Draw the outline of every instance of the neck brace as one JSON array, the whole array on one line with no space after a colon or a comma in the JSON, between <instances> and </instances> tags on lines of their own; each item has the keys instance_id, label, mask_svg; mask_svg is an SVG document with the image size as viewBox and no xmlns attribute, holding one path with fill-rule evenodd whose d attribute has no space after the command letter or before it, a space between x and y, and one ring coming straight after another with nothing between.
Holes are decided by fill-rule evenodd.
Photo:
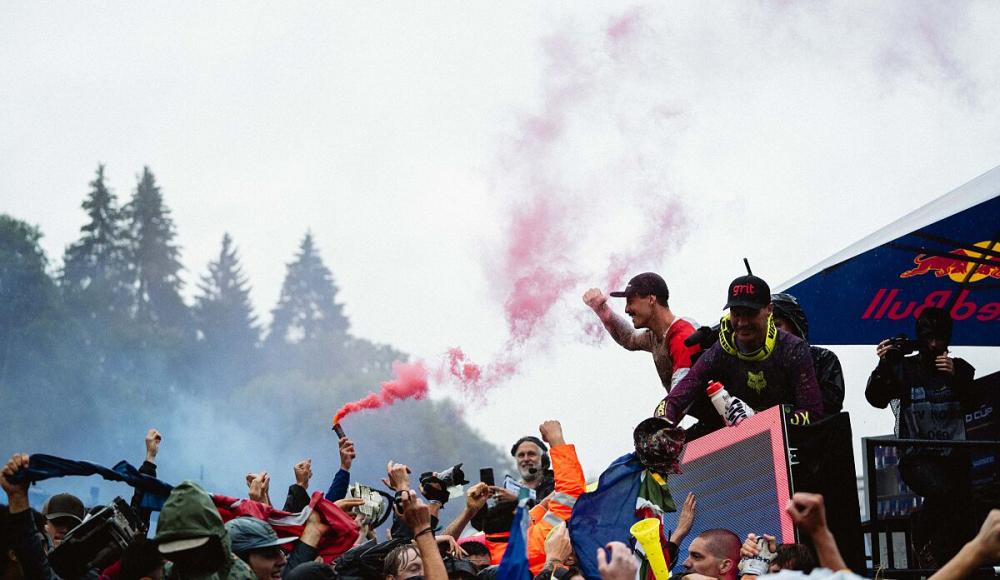
<instances>
[{"instance_id":1,"label":"neck brace","mask_svg":"<svg viewBox=\"0 0 1000 580\"><path fill-rule=\"evenodd\" d=\"M754 351L748 353L744 353L737 347L731 321L730 316L728 313L720 320L720 326L719 341L720 345L725 352L742 360L749 361L761 361L767 359L773 351L777 337L777 329L773 320L773 314L768 316L766 335L765 340L763 345Z\"/></svg>"}]
</instances>

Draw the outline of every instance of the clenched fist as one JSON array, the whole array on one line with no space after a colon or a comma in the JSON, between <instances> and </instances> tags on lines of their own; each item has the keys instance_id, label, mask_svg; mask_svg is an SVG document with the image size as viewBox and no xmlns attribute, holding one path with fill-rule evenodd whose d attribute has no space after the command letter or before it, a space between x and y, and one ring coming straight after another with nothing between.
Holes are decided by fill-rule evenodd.
<instances>
[{"instance_id":1,"label":"clenched fist","mask_svg":"<svg viewBox=\"0 0 1000 580\"><path fill-rule=\"evenodd\" d=\"M591 288L584 293L583 298L583 302L592 309L596 311L602 308L606 304L608 297L599 288Z\"/></svg>"},{"instance_id":2,"label":"clenched fist","mask_svg":"<svg viewBox=\"0 0 1000 580\"><path fill-rule=\"evenodd\" d=\"M548 443L550 447L553 447L565 444L561 425L559 421L555 420L548 420L539 425L539 430L541 437L544 442Z\"/></svg>"}]
</instances>

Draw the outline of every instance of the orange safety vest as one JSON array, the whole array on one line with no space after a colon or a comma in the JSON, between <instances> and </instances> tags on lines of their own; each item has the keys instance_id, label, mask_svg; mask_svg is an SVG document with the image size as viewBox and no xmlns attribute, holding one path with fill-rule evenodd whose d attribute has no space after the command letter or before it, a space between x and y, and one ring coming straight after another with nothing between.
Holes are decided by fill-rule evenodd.
<instances>
[{"instance_id":1,"label":"orange safety vest","mask_svg":"<svg viewBox=\"0 0 1000 580\"><path fill-rule=\"evenodd\" d=\"M531 522L527 532L529 566L533 575L538 575L544 566L546 558L544 542L555 526L568 522L577 498L586 491L586 480L573 444L567 444L550 448L550 454L554 475L554 491L549 499L547 509L544 505L538 504L530 510Z\"/></svg>"},{"instance_id":2,"label":"orange safety vest","mask_svg":"<svg viewBox=\"0 0 1000 580\"><path fill-rule=\"evenodd\" d=\"M500 562L508 545L510 534L509 532L502 532L504 533L492 534L486 534L486 545L490 553L491 561L491 565L498 565Z\"/></svg>"}]
</instances>

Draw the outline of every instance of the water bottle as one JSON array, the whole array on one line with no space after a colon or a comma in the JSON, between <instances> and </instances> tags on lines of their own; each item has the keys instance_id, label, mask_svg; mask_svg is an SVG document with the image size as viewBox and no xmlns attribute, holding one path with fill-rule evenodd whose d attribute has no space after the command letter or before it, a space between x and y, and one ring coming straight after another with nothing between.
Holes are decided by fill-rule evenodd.
<instances>
[{"instance_id":1,"label":"water bottle","mask_svg":"<svg viewBox=\"0 0 1000 580\"><path fill-rule=\"evenodd\" d=\"M712 381L706 389L706 393L710 398L712 404L722 417L727 425L732 426L753 415L753 410L741 400L735 397L731 396L721 383L717 381Z\"/></svg>"}]
</instances>

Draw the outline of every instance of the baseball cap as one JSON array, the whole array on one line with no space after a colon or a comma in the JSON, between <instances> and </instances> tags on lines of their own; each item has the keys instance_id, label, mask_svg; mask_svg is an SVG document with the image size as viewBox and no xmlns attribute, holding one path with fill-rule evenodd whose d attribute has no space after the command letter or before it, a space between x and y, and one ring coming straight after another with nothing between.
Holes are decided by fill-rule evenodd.
<instances>
[{"instance_id":1,"label":"baseball cap","mask_svg":"<svg viewBox=\"0 0 1000 580\"><path fill-rule=\"evenodd\" d=\"M665 300L669 298L669 294L667 285L663 278L656 273L646 272L633 277L628 283L624 290L611 292L609 296L616 297L628 297L634 295L638 295L645 296L652 295L665 298Z\"/></svg>"},{"instance_id":2,"label":"baseball cap","mask_svg":"<svg viewBox=\"0 0 1000 580\"><path fill-rule=\"evenodd\" d=\"M770 288L764 280L756 276L746 275L734 279L729 286L725 308L742 307L752 308L758 310L767 306L771 301Z\"/></svg>"},{"instance_id":3,"label":"baseball cap","mask_svg":"<svg viewBox=\"0 0 1000 580\"><path fill-rule=\"evenodd\" d=\"M295 541L296 537L279 538L271 526L262 520L252 517L238 517L226 523L225 527L230 537L232 551L238 555L243 555L251 551L285 544Z\"/></svg>"},{"instance_id":4,"label":"baseball cap","mask_svg":"<svg viewBox=\"0 0 1000 580\"><path fill-rule=\"evenodd\" d=\"M57 519L66 518L74 520L77 524L81 523L85 514L85 508L83 503L80 499L73 495L68 493L61 493L51 496L45 503L42 511L46 518L51 521Z\"/></svg>"},{"instance_id":5,"label":"baseball cap","mask_svg":"<svg viewBox=\"0 0 1000 580\"><path fill-rule=\"evenodd\" d=\"M159 552L163 554L171 554L196 548L207 544L211 538L208 536L200 536L202 537L189 538L163 542L158 545Z\"/></svg>"}]
</instances>

